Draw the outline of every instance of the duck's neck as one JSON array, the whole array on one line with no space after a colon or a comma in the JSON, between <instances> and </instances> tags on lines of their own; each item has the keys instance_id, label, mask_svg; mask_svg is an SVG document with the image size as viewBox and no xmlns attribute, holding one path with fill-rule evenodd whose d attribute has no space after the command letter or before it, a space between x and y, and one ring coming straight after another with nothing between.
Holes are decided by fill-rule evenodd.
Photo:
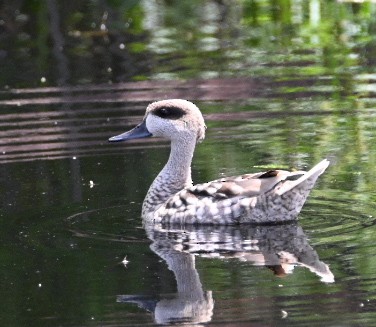
<instances>
[{"instance_id":1,"label":"duck's neck","mask_svg":"<svg viewBox=\"0 0 376 327\"><path fill-rule=\"evenodd\" d=\"M182 140L171 140L171 149L168 161L162 170L158 175L150 187L143 204L143 215L148 212L153 211L173 195L184 188L192 185L191 172L191 164L195 147L196 141L184 139Z\"/></svg>"}]
</instances>

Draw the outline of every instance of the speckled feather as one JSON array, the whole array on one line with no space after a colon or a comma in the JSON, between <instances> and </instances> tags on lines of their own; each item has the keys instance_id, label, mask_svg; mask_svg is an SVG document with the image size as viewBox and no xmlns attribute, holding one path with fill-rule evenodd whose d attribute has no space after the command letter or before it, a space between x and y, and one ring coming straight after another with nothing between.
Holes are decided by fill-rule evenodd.
<instances>
[{"instance_id":1,"label":"speckled feather","mask_svg":"<svg viewBox=\"0 0 376 327\"><path fill-rule=\"evenodd\" d=\"M153 215L154 222L177 224L226 224L279 222L295 220L321 171L323 167L305 179L307 172L291 172L280 170L276 170L265 173L250 174L221 179L185 188L168 198ZM282 194L284 188L288 187L299 179L299 183L291 190ZM155 193L160 194L161 190L155 189Z\"/></svg>"},{"instance_id":2,"label":"speckled feather","mask_svg":"<svg viewBox=\"0 0 376 327\"><path fill-rule=\"evenodd\" d=\"M144 201L142 211L142 217L146 223L191 224L219 224L264 223L288 221L296 219L317 179L329 165L329 161L323 160L309 171L290 172L282 170L273 170L257 173L218 179L207 183L192 185L191 174L191 163L196 143L204 139L206 126L200 110L191 102L178 99L172 99L155 102L148 106L143 122L132 130L110 139L110 141L119 141L141 137L154 136L166 138L171 140L171 152L167 163L151 185Z\"/></svg>"}]
</instances>

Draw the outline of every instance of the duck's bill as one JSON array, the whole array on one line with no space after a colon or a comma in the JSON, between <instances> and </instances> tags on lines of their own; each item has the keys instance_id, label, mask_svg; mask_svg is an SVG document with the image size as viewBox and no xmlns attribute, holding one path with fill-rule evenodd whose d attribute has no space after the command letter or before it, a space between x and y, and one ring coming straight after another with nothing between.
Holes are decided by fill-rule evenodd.
<instances>
[{"instance_id":1,"label":"duck's bill","mask_svg":"<svg viewBox=\"0 0 376 327\"><path fill-rule=\"evenodd\" d=\"M144 121L131 130L116 136L114 136L110 138L109 139L110 142L115 142L126 141L128 140L142 138L151 137L152 135L148 130L146 126L146 122Z\"/></svg>"}]
</instances>

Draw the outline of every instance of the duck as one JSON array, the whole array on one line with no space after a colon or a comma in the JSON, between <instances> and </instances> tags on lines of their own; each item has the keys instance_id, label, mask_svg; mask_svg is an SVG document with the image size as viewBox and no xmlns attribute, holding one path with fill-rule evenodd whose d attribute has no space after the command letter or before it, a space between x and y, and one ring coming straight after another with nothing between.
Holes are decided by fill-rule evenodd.
<instances>
[{"instance_id":1,"label":"duck","mask_svg":"<svg viewBox=\"0 0 376 327\"><path fill-rule=\"evenodd\" d=\"M224 225L278 223L296 220L307 198L317 179L326 169L330 163L326 158L307 171L290 171L274 169L261 172L221 178L207 182L193 185L191 171L191 165L196 145L205 139L206 126L202 113L194 103L183 99L168 99L154 102L148 105L144 116L140 124L126 132L109 138L109 142L117 142L149 137L158 137L170 140L170 154L167 162L151 185L143 202L141 215L144 223L151 224L186 225L195 224Z\"/></svg>"}]
</instances>

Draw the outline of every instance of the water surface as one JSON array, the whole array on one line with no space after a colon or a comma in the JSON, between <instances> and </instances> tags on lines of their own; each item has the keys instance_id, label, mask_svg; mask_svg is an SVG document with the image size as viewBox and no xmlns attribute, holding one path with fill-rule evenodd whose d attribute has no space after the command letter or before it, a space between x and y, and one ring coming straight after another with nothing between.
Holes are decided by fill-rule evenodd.
<instances>
[{"instance_id":1,"label":"water surface","mask_svg":"<svg viewBox=\"0 0 376 327\"><path fill-rule=\"evenodd\" d=\"M0 321L3 326L140 326L177 323L214 325L319 326L374 326L376 299L375 258L375 122L375 4L308 1L261 1L228 5L216 1L142 2L98 2L77 1L69 6L56 1L38 2L6 1L2 4L0 52L0 180L1 262L0 266L2 309ZM163 140L147 139L121 144L109 144L106 139L132 127L140 121L148 102L173 97L185 98L195 102L204 114L208 128L206 140L198 146L192 167L194 181L203 182L220 177L274 168L305 169L327 157L332 164L318 182L296 223L272 226L219 227L145 230L140 218L141 205L148 187L168 158L169 144Z\"/></svg>"}]
</instances>

